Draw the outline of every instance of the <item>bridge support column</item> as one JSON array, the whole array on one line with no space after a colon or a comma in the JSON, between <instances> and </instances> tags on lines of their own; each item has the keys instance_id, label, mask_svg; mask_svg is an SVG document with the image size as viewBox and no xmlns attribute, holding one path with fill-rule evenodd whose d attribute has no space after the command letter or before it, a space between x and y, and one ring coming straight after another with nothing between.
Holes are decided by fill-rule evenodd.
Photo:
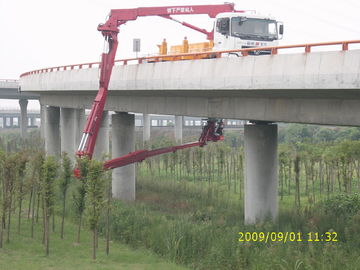
<instances>
[{"instance_id":1,"label":"bridge support column","mask_svg":"<svg viewBox=\"0 0 360 270\"><path fill-rule=\"evenodd\" d=\"M75 149L76 149L75 145L77 129L76 122L77 117L76 113L76 109L68 108L61 108L60 113L60 123L61 145L61 153L66 152L71 160L74 162L75 160Z\"/></svg>"},{"instance_id":2,"label":"bridge support column","mask_svg":"<svg viewBox=\"0 0 360 270\"><path fill-rule=\"evenodd\" d=\"M151 126L150 115L148 114L143 114L143 141L144 147L148 145L151 137Z\"/></svg>"},{"instance_id":3,"label":"bridge support column","mask_svg":"<svg viewBox=\"0 0 360 270\"><path fill-rule=\"evenodd\" d=\"M102 116L102 120L97 138L97 140L94 151L94 158L100 160L103 156L104 154L108 154L109 152L109 115L108 111L104 111Z\"/></svg>"},{"instance_id":4,"label":"bridge support column","mask_svg":"<svg viewBox=\"0 0 360 270\"><path fill-rule=\"evenodd\" d=\"M26 138L27 133L28 121L27 114L27 110L28 100L26 99L21 99L19 100L20 110L21 108L20 124L21 136L22 138Z\"/></svg>"},{"instance_id":5,"label":"bridge support column","mask_svg":"<svg viewBox=\"0 0 360 270\"><path fill-rule=\"evenodd\" d=\"M46 109L46 105L40 104L40 136L43 140L45 137L45 121Z\"/></svg>"},{"instance_id":6,"label":"bridge support column","mask_svg":"<svg viewBox=\"0 0 360 270\"><path fill-rule=\"evenodd\" d=\"M271 124L256 124L252 125L245 125L244 135L245 139L245 224L254 224L263 221L268 218L275 221L278 211L277 195L278 187L278 170L277 147L277 125Z\"/></svg>"},{"instance_id":7,"label":"bridge support column","mask_svg":"<svg viewBox=\"0 0 360 270\"><path fill-rule=\"evenodd\" d=\"M75 136L76 136L75 141L75 150L77 150L78 145L79 147L80 142L83 132L84 127L86 122L85 109L75 109L75 125L76 129Z\"/></svg>"},{"instance_id":8,"label":"bridge support column","mask_svg":"<svg viewBox=\"0 0 360 270\"><path fill-rule=\"evenodd\" d=\"M183 116L175 116L175 139L177 143L182 143L183 139Z\"/></svg>"},{"instance_id":9,"label":"bridge support column","mask_svg":"<svg viewBox=\"0 0 360 270\"><path fill-rule=\"evenodd\" d=\"M113 158L122 156L134 151L135 147L135 118L133 114L123 113L125 112L121 112L112 115L112 156ZM135 201L135 164L131 164L126 166L119 168L114 169L112 173L112 187L113 197L119 199L129 201Z\"/></svg>"},{"instance_id":10,"label":"bridge support column","mask_svg":"<svg viewBox=\"0 0 360 270\"><path fill-rule=\"evenodd\" d=\"M44 125L45 149L46 155L51 156L53 156L57 158L60 156L60 130L59 132L60 124L60 108L58 107L54 107L48 106L50 107L45 107L44 112Z\"/></svg>"}]
</instances>

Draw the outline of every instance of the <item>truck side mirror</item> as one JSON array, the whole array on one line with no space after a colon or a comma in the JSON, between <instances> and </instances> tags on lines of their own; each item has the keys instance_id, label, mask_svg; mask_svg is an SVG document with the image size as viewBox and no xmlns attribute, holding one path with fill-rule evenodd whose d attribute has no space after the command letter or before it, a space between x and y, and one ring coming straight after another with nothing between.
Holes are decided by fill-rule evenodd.
<instances>
[{"instance_id":1,"label":"truck side mirror","mask_svg":"<svg viewBox=\"0 0 360 270\"><path fill-rule=\"evenodd\" d=\"M284 26L282 23L279 27L279 34L282 35L283 35L284 31Z\"/></svg>"},{"instance_id":2,"label":"truck side mirror","mask_svg":"<svg viewBox=\"0 0 360 270\"><path fill-rule=\"evenodd\" d=\"M217 25L217 31L223 35L228 35L229 33L229 25L230 21L229 18L220 18L219 20L218 18Z\"/></svg>"}]
</instances>

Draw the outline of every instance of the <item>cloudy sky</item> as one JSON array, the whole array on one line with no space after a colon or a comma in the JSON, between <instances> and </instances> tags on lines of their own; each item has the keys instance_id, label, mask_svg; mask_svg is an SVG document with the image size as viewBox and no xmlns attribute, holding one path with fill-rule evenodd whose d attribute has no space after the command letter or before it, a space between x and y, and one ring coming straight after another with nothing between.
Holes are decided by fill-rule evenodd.
<instances>
[{"instance_id":1,"label":"cloudy sky","mask_svg":"<svg viewBox=\"0 0 360 270\"><path fill-rule=\"evenodd\" d=\"M130 1L110 0L63 0L59 1L47 0L0 0L0 79L17 79L21 73L40 68L86 62L99 61L100 55L103 49L103 42L101 34L96 30L98 24L104 22L110 9L152 6L211 4L220 4L224 1L208 0L134 0ZM360 39L360 0L304 0L300 1L278 0L235 0L236 10L255 10L264 14L271 14L285 24L285 33L281 45L291 44ZM147 17L128 23L120 27L119 42L117 58L133 57L132 42L133 38L141 38L141 54L154 53L158 50L155 44L160 44L163 38L167 39L169 45L180 44L186 35L191 43L205 40L203 35L187 29L173 22L155 17ZM183 16L178 18L211 30L213 21L205 15L198 16ZM0 108L17 107L17 102L0 101ZM36 108L36 102L32 102L30 106Z\"/></svg>"}]
</instances>

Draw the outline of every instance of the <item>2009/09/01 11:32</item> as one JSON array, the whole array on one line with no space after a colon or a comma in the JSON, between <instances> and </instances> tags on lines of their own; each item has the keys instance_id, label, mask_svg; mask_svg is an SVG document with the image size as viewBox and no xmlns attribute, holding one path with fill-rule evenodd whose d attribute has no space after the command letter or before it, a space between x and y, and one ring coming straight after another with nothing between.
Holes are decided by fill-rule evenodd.
<instances>
[{"instance_id":1,"label":"2009/09/01 11:32","mask_svg":"<svg viewBox=\"0 0 360 270\"><path fill-rule=\"evenodd\" d=\"M289 242L300 242L304 241L313 242L338 242L337 237L337 233L333 231L329 231L324 233L314 232L303 233L301 232L243 232L239 232L239 236L238 241L241 242L266 242L264 243L273 242L280 242L284 243Z\"/></svg>"}]
</instances>

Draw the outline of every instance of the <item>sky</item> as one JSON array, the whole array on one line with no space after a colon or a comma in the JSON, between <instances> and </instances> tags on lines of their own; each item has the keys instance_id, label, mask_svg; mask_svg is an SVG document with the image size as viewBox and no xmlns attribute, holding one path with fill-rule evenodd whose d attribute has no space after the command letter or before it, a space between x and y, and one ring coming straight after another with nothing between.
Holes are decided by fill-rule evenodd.
<instances>
[{"instance_id":1,"label":"sky","mask_svg":"<svg viewBox=\"0 0 360 270\"><path fill-rule=\"evenodd\" d=\"M224 1L208 0L133 0L129 1L111 0L63 0L59 1L47 0L0 0L0 79L18 79L21 73L36 69L55 66L98 61L103 50L103 40L101 35L97 30L97 25L106 21L106 17L111 9L163 6L216 4L222 4ZM284 38L280 41L280 45L360 39L360 0L303 0L299 1L281 0L234 0L236 10L255 10L263 14L274 16L278 21L282 21L285 26ZM173 22L157 17L146 17L130 22L120 27L119 40L117 59L136 56L132 49L133 38L141 38L141 55L158 52L156 44L160 44L165 37L169 45L181 44L184 37L188 37L190 43L195 42L205 41L205 36ZM209 30L212 30L213 20L206 15L196 15L192 16L176 16L178 20L183 20ZM0 108L14 108L18 107L17 101L0 100ZM29 104L31 109L38 108L38 102L34 101Z\"/></svg>"}]
</instances>

